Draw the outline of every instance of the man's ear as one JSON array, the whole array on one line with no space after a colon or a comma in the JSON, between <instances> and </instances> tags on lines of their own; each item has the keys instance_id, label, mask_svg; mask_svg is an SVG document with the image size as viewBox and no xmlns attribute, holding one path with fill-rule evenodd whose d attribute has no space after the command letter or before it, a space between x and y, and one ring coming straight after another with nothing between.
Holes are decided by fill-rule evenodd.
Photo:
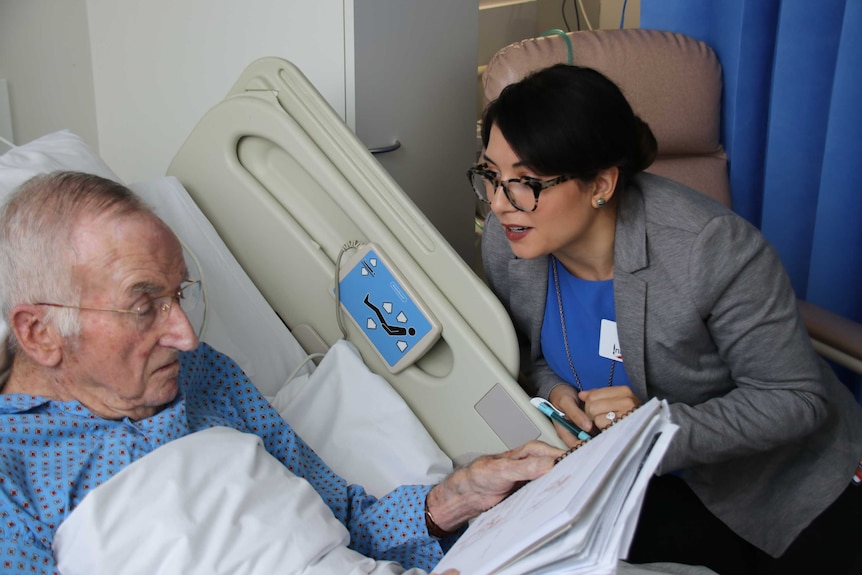
<instances>
[{"instance_id":1,"label":"man's ear","mask_svg":"<svg viewBox=\"0 0 862 575\"><path fill-rule=\"evenodd\" d=\"M49 368L58 365L62 357L63 343L62 339L57 333L53 325L44 320L45 310L40 306L28 304L20 304L12 308L9 319L10 328L17 340L20 352L24 353L34 361Z\"/></svg>"},{"instance_id":2,"label":"man's ear","mask_svg":"<svg viewBox=\"0 0 862 575\"><path fill-rule=\"evenodd\" d=\"M596 207L610 203L614 195L619 177L619 168L613 165L612 167L600 170L593 182L594 184L592 203ZM599 199L603 199L605 202L598 202Z\"/></svg>"}]
</instances>

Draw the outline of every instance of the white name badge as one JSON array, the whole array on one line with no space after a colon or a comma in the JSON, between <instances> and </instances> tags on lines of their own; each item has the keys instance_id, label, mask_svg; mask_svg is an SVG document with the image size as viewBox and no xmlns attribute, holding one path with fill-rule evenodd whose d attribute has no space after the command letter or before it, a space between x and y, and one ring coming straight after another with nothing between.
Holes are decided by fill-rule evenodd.
<instances>
[{"instance_id":1,"label":"white name badge","mask_svg":"<svg viewBox=\"0 0 862 575\"><path fill-rule=\"evenodd\" d=\"M617 361L623 362L618 337L616 322L604 319L601 322L599 349L599 355L606 358Z\"/></svg>"}]
</instances>

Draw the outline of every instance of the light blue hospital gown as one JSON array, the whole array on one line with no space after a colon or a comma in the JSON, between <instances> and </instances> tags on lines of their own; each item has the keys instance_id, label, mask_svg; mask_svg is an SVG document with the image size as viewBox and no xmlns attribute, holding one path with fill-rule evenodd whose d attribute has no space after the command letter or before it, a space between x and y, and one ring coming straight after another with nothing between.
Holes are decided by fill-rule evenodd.
<instances>
[{"instance_id":1,"label":"light blue hospital gown","mask_svg":"<svg viewBox=\"0 0 862 575\"><path fill-rule=\"evenodd\" d=\"M180 397L152 418L135 422L129 420L111 421L96 417L78 402L55 402L39 397L16 394L0 394L0 572L5 575L57 573L51 547L56 528L88 492L158 446L198 430L216 426L225 426L260 436L268 452L283 463L293 473L309 481L336 516L350 531L352 549L377 559L397 561L407 568L418 567L430 571L443 555L439 543L427 534L424 519L424 500L430 486L402 486L377 501L360 487L345 484L311 449L276 412L232 360L203 343L194 351L181 354Z\"/></svg>"}]
</instances>

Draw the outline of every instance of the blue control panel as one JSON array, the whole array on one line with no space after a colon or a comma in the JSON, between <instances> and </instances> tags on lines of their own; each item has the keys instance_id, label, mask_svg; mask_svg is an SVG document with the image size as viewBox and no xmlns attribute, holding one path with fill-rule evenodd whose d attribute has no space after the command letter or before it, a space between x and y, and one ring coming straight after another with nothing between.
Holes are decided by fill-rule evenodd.
<instances>
[{"instance_id":1,"label":"blue control panel","mask_svg":"<svg viewBox=\"0 0 862 575\"><path fill-rule=\"evenodd\" d=\"M442 328L427 308L386 258L377 246L368 243L360 250L359 255L341 277L339 287L341 304L373 345L391 371L399 371L420 357L439 337Z\"/></svg>"}]
</instances>

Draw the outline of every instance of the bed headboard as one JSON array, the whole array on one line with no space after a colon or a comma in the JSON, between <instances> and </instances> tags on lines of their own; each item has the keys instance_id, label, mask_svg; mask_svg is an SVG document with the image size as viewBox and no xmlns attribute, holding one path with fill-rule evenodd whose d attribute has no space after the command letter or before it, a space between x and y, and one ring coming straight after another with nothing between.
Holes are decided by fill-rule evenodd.
<instances>
[{"instance_id":1,"label":"bed headboard","mask_svg":"<svg viewBox=\"0 0 862 575\"><path fill-rule=\"evenodd\" d=\"M249 65L227 96L201 119L174 159L167 173L181 181L274 309L308 350L316 339L328 346L343 337L335 316L334 283L337 258L348 241L373 242L381 247L442 325L442 335L426 354L398 373L392 373L357 326L344 317L348 336L372 370L382 375L401 394L444 451L458 463L479 454L499 451L538 437L561 446L552 427L534 407L517 383L518 350L515 332L503 307L482 281L455 252L295 66L280 58L264 58Z\"/></svg>"}]
</instances>

